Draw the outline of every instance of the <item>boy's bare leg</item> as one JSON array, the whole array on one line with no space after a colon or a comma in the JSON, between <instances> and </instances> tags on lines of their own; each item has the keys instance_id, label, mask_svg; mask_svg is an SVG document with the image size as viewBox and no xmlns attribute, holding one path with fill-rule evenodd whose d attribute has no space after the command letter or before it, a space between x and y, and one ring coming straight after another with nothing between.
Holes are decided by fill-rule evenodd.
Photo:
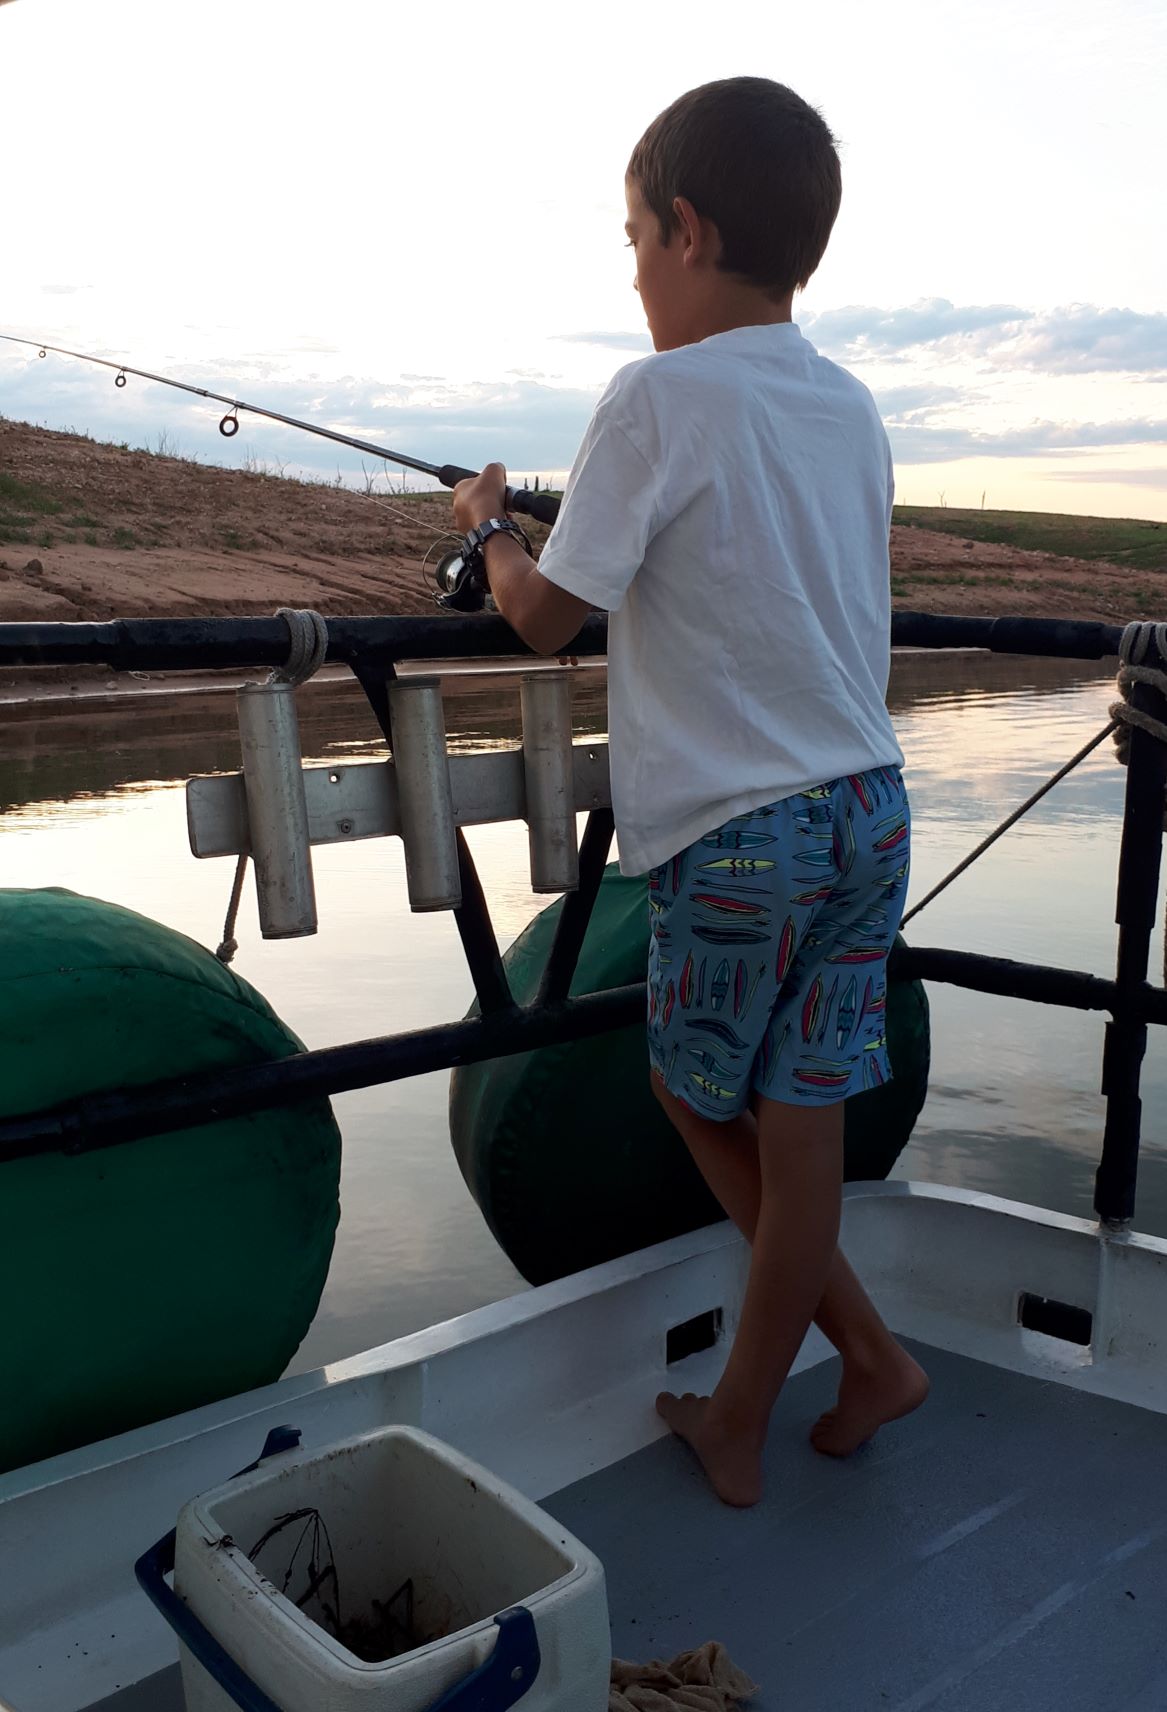
<instances>
[{"instance_id":1,"label":"boy's bare leg","mask_svg":"<svg viewBox=\"0 0 1167 1712\"><path fill-rule=\"evenodd\" d=\"M911 1411L926 1399L928 1377L890 1333L840 1249L836 1246L813 1319L843 1357L843 1373L836 1407L822 1416L811 1431L812 1442L822 1453L845 1457L873 1436L880 1426ZM725 1123L702 1118L669 1093L654 1074L654 1092L685 1141L714 1194L748 1240L753 1242L761 1195L757 1121L751 1112Z\"/></svg>"},{"instance_id":2,"label":"boy's bare leg","mask_svg":"<svg viewBox=\"0 0 1167 1712\"><path fill-rule=\"evenodd\" d=\"M717 1494L728 1504L755 1504L762 1494L762 1454L772 1408L822 1296L836 1248L841 1207L843 1118L841 1105L805 1108L760 1101L758 1124L761 1196L754 1232L748 1281L737 1330L724 1372L711 1397L661 1395L656 1406L666 1421L698 1454Z\"/></svg>"},{"instance_id":3,"label":"boy's bare leg","mask_svg":"<svg viewBox=\"0 0 1167 1712\"><path fill-rule=\"evenodd\" d=\"M809 1434L815 1449L827 1455L848 1456L872 1438L880 1427L913 1412L927 1399L930 1383L926 1373L890 1333L840 1249L836 1249L825 1293L814 1318L818 1327L844 1357L837 1403L816 1421Z\"/></svg>"}]
</instances>

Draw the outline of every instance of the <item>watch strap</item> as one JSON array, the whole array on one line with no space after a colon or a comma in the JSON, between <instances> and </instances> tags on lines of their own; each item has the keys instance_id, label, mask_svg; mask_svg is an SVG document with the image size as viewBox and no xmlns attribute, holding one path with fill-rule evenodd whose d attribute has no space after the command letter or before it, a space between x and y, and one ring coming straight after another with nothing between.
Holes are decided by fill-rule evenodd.
<instances>
[{"instance_id":1,"label":"watch strap","mask_svg":"<svg viewBox=\"0 0 1167 1712\"><path fill-rule=\"evenodd\" d=\"M493 534L506 533L513 535L520 543L528 555L534 557L531 542L522 528L511 519L495 517L487 520L468 531L463 537L462 550L464 560L467 565L474 563L481 565L483 561L483 547Z\"/></svg>"}]
</instances>

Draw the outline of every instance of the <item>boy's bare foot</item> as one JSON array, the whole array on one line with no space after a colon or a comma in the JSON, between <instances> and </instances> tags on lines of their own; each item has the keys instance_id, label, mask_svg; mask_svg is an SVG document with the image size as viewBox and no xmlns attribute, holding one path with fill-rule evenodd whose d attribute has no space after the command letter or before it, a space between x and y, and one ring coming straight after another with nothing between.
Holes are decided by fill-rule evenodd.
<instances>
[{"instance_id":1,"label":"boy's bare foot","mask_svg":"<svg viewBox=\"0 0 1167 1712\"><path fill-rule=\"evenodd\" d=\"M870 1370L844 1365L836 1406L822 1415L811 1430L811 1444L821 1453L837 1457L848 1456L872 1438L880 1426L907 1415L921 1405L927 1397L930 1383L927 1375L905 1350L896 1345L897 1352L894 1358L878 1369Z\"/></svg>"},{"instance_id":2,"label":"boy's bare foot","mask_svg":"<svg viewBox=\"0 0 1167 1712\"><path fill-rule=\"evenodd\" d=\"M656 1400L657 1411L675 1434L688 1443L699 1459L716 1494L723 1502L736 1507L751 1507L760 1500L763 1490L761 1448L721 1427L711 1416L711 1398L690 1393L680 1397L670 1393L661 1393Z\"/></svg>"}]
</instances>

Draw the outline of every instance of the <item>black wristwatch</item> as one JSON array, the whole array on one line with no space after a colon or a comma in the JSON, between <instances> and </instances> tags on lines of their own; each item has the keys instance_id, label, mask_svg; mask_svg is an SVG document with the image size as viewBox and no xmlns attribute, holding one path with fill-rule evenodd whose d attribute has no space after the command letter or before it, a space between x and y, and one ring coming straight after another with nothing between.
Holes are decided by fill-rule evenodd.
<instances>
[{"instance_id":1,"label":"black wristwatch","mask_svg":"<svg viewBox=\"0 0 1167 1712\"><path fill-rule=\"evenodd\" d=\"M520 542L528 556L534 556L531 542L522 528L510 518L491 518L467 532L463 538L461 550L464 563L467 568L482 573L484 569L483 546L491 536L500 532L511 534Z\"/></svg>"}]
</instances>

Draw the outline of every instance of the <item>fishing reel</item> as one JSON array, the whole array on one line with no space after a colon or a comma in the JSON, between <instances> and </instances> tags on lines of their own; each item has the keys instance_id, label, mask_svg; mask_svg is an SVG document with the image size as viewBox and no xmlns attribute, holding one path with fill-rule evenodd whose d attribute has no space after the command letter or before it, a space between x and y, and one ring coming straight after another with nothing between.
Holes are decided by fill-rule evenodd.
<instances>
[{"instance_id":1,"label":"fishing reel","mask_svg":"<svg viewBox=\"0 0 1167 1712\"><path fill-rule=\"evenodd\" d=\"M461 546L445 553L437 562L433 576L439 592L434 597L438 608L462 613L476 613L488 608L496 610L488 589L480 554L468 563Z\"/></svg>"},{"instance_id":2,"label":"fishing reel","mask_svg":"<svg viewBox=\"0 0 1167 1712\"><path fill-rule=\"evenodd\" d=\"M442 609L468 613L479 612L488 606L493 612L498 609L490 594L483 559L483 546L493 534L506 532L519 541L528 558L535 559L533 546L525 531L510 516L503 518L493 518L470 530L459 542L456 548L447 552L439 561L434 575L440 589L435 601Z\"/></svg>"}]
</instances>

